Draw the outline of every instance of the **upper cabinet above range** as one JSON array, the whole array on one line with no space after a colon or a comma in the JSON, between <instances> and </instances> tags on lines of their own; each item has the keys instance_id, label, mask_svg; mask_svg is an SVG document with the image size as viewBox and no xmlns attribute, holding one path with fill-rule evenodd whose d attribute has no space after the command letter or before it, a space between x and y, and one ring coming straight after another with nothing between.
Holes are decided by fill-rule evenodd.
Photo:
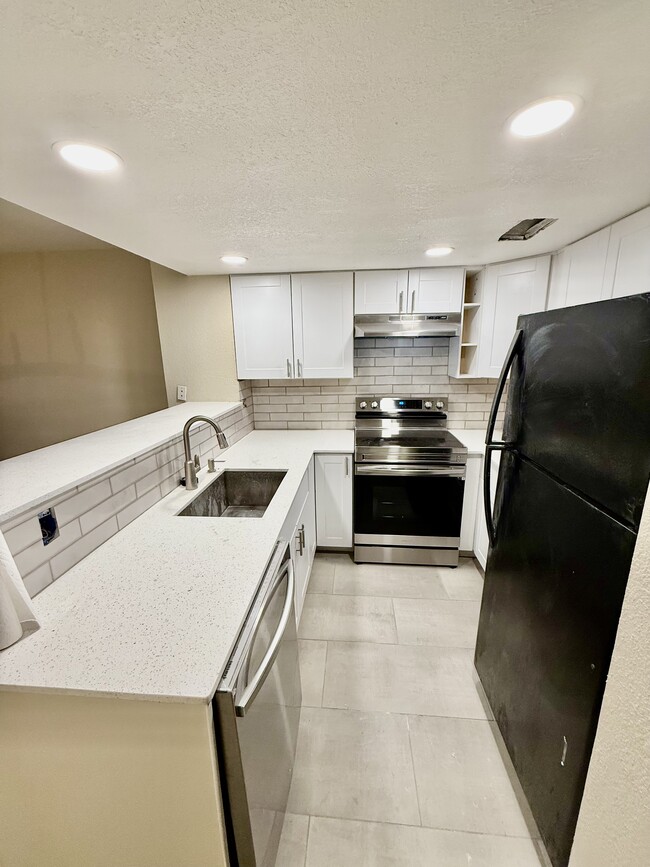
<instances>
[{"instance_id":1,"label":"upper cabinet above range","mask_svg":"<svg viewBox=\"0 0 650 867\"><path fill-rule=\"evenodd\" d=\"M355 314L360 315L366 314L437 313L460 312L461 308L465 279L465 270L462 266L403 270L355 271Z\"/></svg>"},{"instance_id":2,"label":"upper cabinet above range","mask_svg":"<svg viewBox=\"0 0 650 867\"><path fill-rule=\"evenodd\" d=\"M358 315L369 314L393 314L406 312L408 285L408 272L404 270L377 270L375 271L356 271L354 278L354 313Z\"/></svg>"},{"instance_id":3,"label":"upper cabinet above range","mask_svg":"<svg viewBox=\"0 0 650 867\"><path fill-rule=\"evenodd\" d=\"M353 276L350 271L287 275L234 275L230 277L238 379L267 379L350 378L353 374Z\"/></svg>"},{"instance_id":4,"label":"upper cabinet above range","mask_svg":"<svg viewBox=\"0 0 650 867\"><path fill-rule=\"evenodd\" d=\"M465 267L441 267L439 268L427 268L410 270L408 280L408 313L460 313L462 308L465 279Z\"/></svg>"}]
</instances>

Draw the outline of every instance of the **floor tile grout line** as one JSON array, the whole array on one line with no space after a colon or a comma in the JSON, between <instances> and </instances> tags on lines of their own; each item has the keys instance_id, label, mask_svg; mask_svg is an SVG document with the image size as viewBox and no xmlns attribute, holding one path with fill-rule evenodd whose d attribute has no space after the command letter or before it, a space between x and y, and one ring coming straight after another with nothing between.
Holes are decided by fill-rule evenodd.
<instances>
[{"instance_id":1,"label":"floor tile grout line","mask_svg":"<svg viewBox=\"0 0 650 867\"><path fill-rule=\"evenodd\" d=\"M418 813L421 827L422 827L422 813L420 801L420 796L414 757L413 752L413 748L411 736L411 732L409 715L406 715L406 721L407 733L409 744L409 750L411 758L411 764L415 789L416 801L418 809Z\"/></svg>"},{"instance_id":2,"label":"floor tile grout line","mask_svg":"<svg viewBox=\"0 0 650 867\"><path fill-rule=\"evenodd\" d=\"M422 601L437 602L466 603L470 602L480 604L481 599L454 599L449 597L413 596L401 596L393 594L386 594L346 593L334 592L328 593L321 591L311 591L307 590L306 596L319 596L339 598L381 599L396 599L402 601Z\"/></svg>"},{"instance_id":3,"label":"floor tile grout line","mask_svg":"<svg viewBox=\"0 0 650 867\"><path fill-rule=\"evenodd\" d=\"M323 707L324 696L325 684L327 673L327 666L329 651L329 641L326 641L325 656L325 662L323 670L323 680L321 688L320 707Z\"/></svg>"},{"instance_id":4,"label":"floor tile grout line","mask_svg":"<svg viewBox=\"0 0 650 867\"><path fill-rule=\"evenodd\" d=\"M450 645L432 644L399 642L372 641L368 639L335 638L331 638L320 636L306 636L301 634L297 637L302 641L318 641L338 643L365 644L374 644L384 646L433 648L452 650L452 649L461 650L473 650L474 648L467 645Z\"/></svg>"},{"instance_id":5,"label":"floor tile grout line","mask_svg":"<svg viewBox=\"0 0 650 867\"><path fill-rule=\"evenodd\" d=\"M338 816L318 814L308 814L310 819L312 818L348 822L356 822L368 824L388 825L392 827L401 828L409 828L423 830L443 831L453 833L474 835L480 837L496 837L508 839L532 841L534 843L542 838L523 835L518 835L506 834L495 832L488 832L446 827L425 825L415 825L408 823L391 822L386 820L368 819L345 816Z\"/></svg>"},{"instance_id":6,"label":"floor tile grout line","mask_svg":"<svg viewBox=\"0 0 650 867\"><path fill-rule=\"evenodd\" d=\"M307 816L308 819L307 834L305 842L305 850L304 854L303 867L308 867L309 849L309 843L311 828L311 823L312 815ZM279 864L278 867L282 867Z\"/></svg>"}]
</instances>

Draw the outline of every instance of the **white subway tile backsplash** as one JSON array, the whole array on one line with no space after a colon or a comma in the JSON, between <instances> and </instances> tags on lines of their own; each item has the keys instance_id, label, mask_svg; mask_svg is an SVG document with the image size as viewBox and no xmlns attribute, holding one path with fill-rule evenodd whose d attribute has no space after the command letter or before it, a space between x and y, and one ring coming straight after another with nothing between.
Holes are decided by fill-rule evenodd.
<instances>
[{"instance_id":1,"label":"white subway tile backsplash","mask_svg":"<svg viewBox=\"0 0 650 867\"><path fill-rule=\"evenodd\" d=\"M34 545L42 541L42 535L39 522L37 517L34 515L11 529L4 531L3 535L11 552L14 556L31 545Z\"/></svg>"},{"instance_id":2,"label":"white subway tile backsplash","mask_svg":"<svg viewBox=\"0 0 650 867\"><path fill-rule=\"evenodd\" d=\"M145 511L161 499L161 492L159 487L152 489L117 514L118 529L122 529L138 517Z\"/></svg>"},{"instance_id":3,"label":"white subway tile backsplash","mask_svg":"<svg viewBox=\"0 0 650 867\"><path fill-rule=\"evenodd\" d=\"M29 574L44 563L52 559L57 553L62 551L81 537L81 530L78 518L73 520L59 529L59 536L47 545L43 545L42 539L13 557L15 561L21 576Z\"/></svg>"},{"instance_id":4,"label":"white subway tile backsplash","mask_svg":"<svg viewBox=\"0 0 650 867\"><path fill-rule=\"evenodd\" d=\"M486 420L496 382L483 379L459 381L447 376L449 340L444 338L357 338L355 342L355 376L351 379L327 380L256 380L252 384L255 426L261 429L340 427L352 429L354 422L354 400L357 395L400 394L417 396L440 395L450 399L450 425L479 427ZM302 410L302 418L297 417Z\"/></svg>"},{"instance_id":5,"label":"white subway tile backsplash","mask_svg":"<svg viewBox=\"0 0 650 867\"><path fill-rule=\"evenodd\" d=\"M111 486L109 480L107 479L89 487L66 500L55 508L55 513L60 527L61 527L91 509L96 505L111 496Z\"/></svg>"},{"instance_id":6,"label":"white subway tile backsplash","mask_svg":"<svg viewBox=\"0 0 650 867\"><path fill-rule=\"evenodd\" d=\"M30 573L24 576L23 581L26 589L31 599L35 596L51 583L53 579L50 563L46 562Z\"/></svg>"},{"instance_id":7,"label":"white subway tile backsplash","mask_svg":"<svg viewBox=\"0 0 650 867\"><path fill-rule=\"evenodd\" d=\"M80 516L79 520L83 534L87 534L101 524L120 511L136 499L136 487L132 485L111 496L95 507L84 514Z\"/></svg>"},{"instance_id":8,"label":"white subway tile backsplash","mask_svg":"<svg viewBox=\"0 0 650 867\"><path fill-rule=\"evenodd\" d=\"M155 455L150 455L112 476L110 480L111 489L113 493L117 493L130 485L135 483L157 468L157 463Z\"/></svg>"},{"instance_id":9,"label":"white subway tile backsplash","mask_svg":"<svg viewBox=\"0 0 650 867\"><path fill-rule=\"evenodd\" d=\"M53 557L50 562L54 579L59 577L83 559L117 532L118 528L116 518L111 518L85 535L73 544L69 546L62 552Z\"/></svg>"}]
</instances>

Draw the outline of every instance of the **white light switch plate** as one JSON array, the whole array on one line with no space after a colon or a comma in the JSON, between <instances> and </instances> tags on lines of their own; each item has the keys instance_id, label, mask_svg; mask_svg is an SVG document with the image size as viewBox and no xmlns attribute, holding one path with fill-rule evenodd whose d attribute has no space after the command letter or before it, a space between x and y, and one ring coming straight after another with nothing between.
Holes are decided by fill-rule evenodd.
<instances>
[{"instance_id":1,"label":"white light switch plate","mask_svg":"<svg viewBox=\"0 0 650 867\"><path fill-rule=\"evenodd\" d=\"M177 385L177 400L182 401L187 401L187 386L183 385Z\"/></svg>"}]
</instances>

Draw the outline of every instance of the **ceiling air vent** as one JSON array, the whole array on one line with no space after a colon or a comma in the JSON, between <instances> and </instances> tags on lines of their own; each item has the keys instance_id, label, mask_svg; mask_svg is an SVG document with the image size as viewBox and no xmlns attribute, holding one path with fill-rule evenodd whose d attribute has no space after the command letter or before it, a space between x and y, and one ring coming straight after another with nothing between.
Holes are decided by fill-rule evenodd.
<instances>
[{"instance_id":1,"label":"ceiling air vent","mask_svg":"<svg viewBox=\"0 0 650 867\"><path fill-rule=\"evenodd\" d=\"M556 218L534 218L532 219L522 220L499 237L498 241L521 241L528 240L553 223L556 222Z\"/></svg>"}]
</instances>

